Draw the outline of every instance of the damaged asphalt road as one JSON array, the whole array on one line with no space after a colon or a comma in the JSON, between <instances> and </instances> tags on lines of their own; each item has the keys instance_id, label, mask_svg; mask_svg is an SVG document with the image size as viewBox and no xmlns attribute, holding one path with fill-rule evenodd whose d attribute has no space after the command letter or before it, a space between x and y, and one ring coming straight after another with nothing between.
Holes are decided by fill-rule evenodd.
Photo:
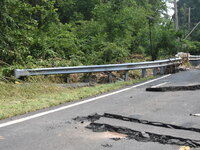
<instances>
[{"instance_id":1,"label":"damaged asphalt road","mask_svg":"<svg viewBox=\"0 0 200 150\"><path fill-rule=\"evenodd\" d=\"M161 87L154 87L146 88L146 91L162 92L173 91L183 91L196 90L200 90L200 85L190 85L186 86L175 86Z\"/></svg>"},{"instance_id":2,"label":"damaged asphalt road","mask_svg":"<svg viewBox=\"0 0 200 150\"><path fill-rule=\"evenodd\" d=\"M154 122L145 120L136 119L131 117L127 117L119 115L104 113L103 115L95 114L84 117L77 117L72 120L77 121L81 123L84 123L84 121L88 121L92 123L86 126L86 128L90 129L94 132L109 132L121 134L125 135L126 139L133 139L140 142L157 142L161 144L165 144L178 145L182 146L183 145L191 147L196 148L200 147L200 140L196 140L183 138L166 135L153 133L149 132L140 131L132 130L132 129L120 126L116 126L103 123L96 123L96 121L103 117L106 118L119 119L117 120L127 121L131 122L144 124L152 126L156 126L160 127L173 129L180 130L184 130L196 132L200 133L200 129L196 128L189 128L175 125L158 122ZM113 137L110 139L117 140L115 139L120 140L120 138Z\"/></svg>"},{"instance_id":3,"label":"damaged asphalt road","mask_svg":"<svg viewBox=\"0 0 200 150\"><path fill-rule=\"evenodd\" d=\"M165 86L175 86L198 85L200 84L200 70L191 70L184 72L180 72L163 79L119 93L93 101L49 114L36 118L28 120L23 122L0 128L0 149L5 150L48 150L89 150L93 149L98 150L105 149L120 150L124 149L129 150L184 150L200 150L199 142L200 138L200 118L190 114L200 114L200 94L199 90L178 91L158 92L147 92L146 88L158 85L167 82ZM25 117L31 115L38 113L38 112L26 114ZM12 118L13 120L24 117L23 116ZM0 124L5 122L10 120L1 120ZM73 104L72 102L65 105Z\"/></svg>"}]
</instances>

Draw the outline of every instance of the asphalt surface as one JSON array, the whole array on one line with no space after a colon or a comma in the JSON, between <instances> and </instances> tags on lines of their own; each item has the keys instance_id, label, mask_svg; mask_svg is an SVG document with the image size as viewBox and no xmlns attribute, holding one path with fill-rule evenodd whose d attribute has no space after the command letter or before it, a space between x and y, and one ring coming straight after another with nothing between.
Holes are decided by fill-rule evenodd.
<instances>
[{"instance_id":1,"label":"asphalt surface","mask_svg":"<svg viewBox=\"0 0 200 150\"><path fill-rule=\"evenodd\" d=\"M87 116L96 113L101 114L108 113L126 116L127 117L133 117L139 119L158 122L191 128L200 128L200 117L189 116L192 114L200 113L200 90L192 91L160 92L149 92L145 91L146 88L157 85L168 86L173 85L183 85L200 84L200 70L189 70L191 71L180 72L160 80L110 96L93 101L39 117L22 122L3 127L0 127L0 150L94 150L108 149L119 150L169 150L179 150L182 145L162 144L158 142L146 141L139 141L132 139L127 139L126 135L115 132L95 132L85 127L91 123L90 121L74 121L73 118L80 116ZM134 123L117 119L101 118L95 121L96 123L105 124L112 126L118 126L142 132L150 132L155 134L166 135L196 140L200 140L200 133L182 130L151 126L147 124ZM15 117L14 118L0 121L0 125L7 122L36 114L46 110L41 110L41 111ZM191 150L195 149L200 150L200 146L199 148L191 148ZM113 138L119 138L119 140L113 140ZM69 103L66 106L74 103ZM59 107L49 108L54 109Z\"/></svg>"}]
</instances>

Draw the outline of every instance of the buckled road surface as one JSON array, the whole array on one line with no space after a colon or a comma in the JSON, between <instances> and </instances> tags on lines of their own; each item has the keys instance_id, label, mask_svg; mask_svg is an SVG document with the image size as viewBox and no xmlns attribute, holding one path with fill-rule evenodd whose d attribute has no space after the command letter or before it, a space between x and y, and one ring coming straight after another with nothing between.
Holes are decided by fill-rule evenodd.
<instances>
[{"instance_id":1,"label":"buckled road surface","mask_svg":"<svg viewBox=\"0 0 200 150\"><path fill-rule=\"evenodd\" d=\"M200 150L200 117L189 114L200 114L200 90L177 91L157 92L146 91L146 88L152 87L157 87L183 85L195 85L200 84L200 70L191 70L170 75L154 81L141 84L124 89L119 92L115 91L104 96L78 101L28 114L0 121L0 150L94 150L100 150L104 149L117 150L189 150Z\"/></svg>"}]
</instances>

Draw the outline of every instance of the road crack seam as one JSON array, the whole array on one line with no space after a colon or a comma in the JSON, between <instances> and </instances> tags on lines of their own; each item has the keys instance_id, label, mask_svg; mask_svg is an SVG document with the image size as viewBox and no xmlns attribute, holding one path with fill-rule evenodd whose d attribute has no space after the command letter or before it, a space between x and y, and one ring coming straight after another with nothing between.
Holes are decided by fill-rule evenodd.
<instances>
[{"instance_id":1,"label":"road crack seam","mask_svg":"<svg viewBox=\"0 0 200 150\"><path fill-rule=\"evenodd\" d=\"M146 88L146 91L159 92L176 91L183 91L194 90L192 91L197 90L199 90L200 89L200 85L192 85L190 86L176 86L162 87L154 87Z\"/></svg>"},{"instance_id":2,"label":"road crack seam","mask_svg":"<svg viewBox=\"0 0 200 150\"><path fill-rule=\"evenodd\" d=\"M144 142L157 142L162 144L181 145L189 146L195 148L200 147L200 140L196 140L178 137L167 135L158 134L149 132L143 132L124 127L118 126L114 126L107 124L95 123L95 121L96 121L103 117L106 118L117 119L119 120L132 122L142 124L154 126L167 128L172 129L184 130L196 132L200 133L200 129L196 128L189 128L181 126L159 122L148 121L135 118L112 114L106 113L105 112L102 116L96 113L85 117L80 117L78 116L72 120L77 121L83 123L86 121L91 122L86 128L90 129L94 132L105 132L109 131L110 132L114 132L127 135L128 140L129 139L133 139L137 141ZM120 138L111 138L114 140L120 140Z\"/></svg>"},{"instance_id":3,"label":"road crack seam","mask_svg":"<svg viewBox=\"0 0 200 150\"><path fill-rule=\"evenodd\" d=\"M200 147L200 141L196 140L189 139L177 137L166 135L157 134L149 132L142 132L135 130L130 129L128 128L117 126L113 126L108 124L94 123L90 123L86 128L90 129L94 132L105 132L107 131L112 132L116 132L122 134L126 134L128 139L133 139L140 142L156 142L162 144L180 145L181 146L183 145L188 146L194 148ZM113 139L116 140L118 139Z\"/></svg>"},{"instance_id":4,"label":"road crack seam","mask_svg":"<svg viewBox=\"0 0 200 150\"><path fill-rule=\"evenodd\" d=\"M85 117L79 117L79 116L73 119L74 120L80 122L84 123L83 122L85 121L94 122L98 120L103 117L106 118L116 119L126 121L137 123L148 125L154 126L167 128L172 129L182 130L191 131L195 132L200 133L200 129L198 128L187 127L181 126L170 124L160 122L156 122L145 120L135 118L131 117L128 117L120 115L113 114L107 113L102 114L104 115L100 115L96 113Z\"/></svg>"},{"instance_id":5,"label":"road crack seam","mask_svg":"<svg viewBox=\"0 0 200 150\"><path fill-rule=\"evenodd\" d=\"M111 118L120 120L132 122L137 123L149 125L154 126L167 128L172 129L184 130L196 132L200 133L200 129L198 128L190 128L176 125L159 122L156 122L144 120L139 119L130 117L120 116L122 115L118 115L106 113L101 117Z\"/></svg>"}]
</instances>

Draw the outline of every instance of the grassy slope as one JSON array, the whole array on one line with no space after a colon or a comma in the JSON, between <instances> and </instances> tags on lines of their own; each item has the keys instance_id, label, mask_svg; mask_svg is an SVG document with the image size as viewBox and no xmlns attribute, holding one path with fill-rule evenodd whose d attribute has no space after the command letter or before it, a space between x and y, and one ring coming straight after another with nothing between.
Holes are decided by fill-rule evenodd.
<instances>
[{"instance_id":1,"label":"grassy slope","mask_svg":"<svg viewBox=\"0 0 200 150\"><path fill-rule=\"evenodd\" d=\"M110 84L105 84L97 85L93 87L71 88L72 89L53 85L53 84L44 83L20 84L20 85L8 83L0 83L0 119L3 119L33 111L52 106L54 106L68 102L78 100L92 96L94 96L102 93L121 88L126 85L129 85L147 80L152 78L154 77L143 78L145 79L136 80L132 80L124 82L118 82Z\"/></svg>"}]
</instances>

